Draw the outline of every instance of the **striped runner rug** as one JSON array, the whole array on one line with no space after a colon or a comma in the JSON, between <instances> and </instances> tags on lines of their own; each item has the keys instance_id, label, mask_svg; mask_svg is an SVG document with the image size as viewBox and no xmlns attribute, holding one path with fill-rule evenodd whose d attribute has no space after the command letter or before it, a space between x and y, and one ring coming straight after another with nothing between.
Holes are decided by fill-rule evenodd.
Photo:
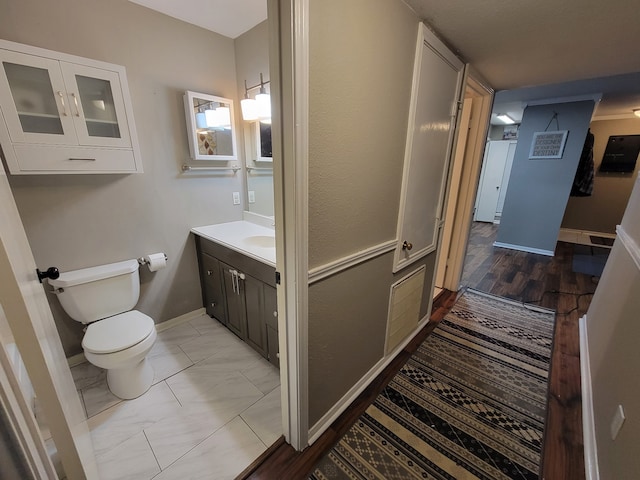
<instances>
[{"instance_id":1,"label":"striped runner rug","mask_svg":"<svg viewBox=\"0 0 640 480\"><path fill-rule=\"evenodd\" d=\"M555 315L551 310L523 305L517 302L468 289L457 301L453 308L378 396L375 401L340 440L316 465L309 478L314 480L337 479L382 479L386 480L423 479L538 479L539 475L547 399L547 380L550 364Z\"/></svg>"}]
</instances>

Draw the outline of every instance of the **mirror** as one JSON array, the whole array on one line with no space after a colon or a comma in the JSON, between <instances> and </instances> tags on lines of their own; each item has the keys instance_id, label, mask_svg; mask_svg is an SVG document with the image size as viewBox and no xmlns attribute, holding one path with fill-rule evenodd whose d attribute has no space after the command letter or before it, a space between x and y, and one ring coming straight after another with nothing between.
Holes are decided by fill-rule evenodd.
<instances>
[{"instance_id":1,"label":"mirror","mask_svg":"<svg viewBox=\"0 0 640 480\"><path fill-rule=\"evenodd\" d=\"M247 145L247 151L249 152L247 160L247 167L253 167L252 162L272 162L271 125L256 121L248 124L248 127L246 133L249 139L250 145Z\"/></svg>"},{"instance_id":2,"label":"mirror","mask_svg":"<svg viewBox=\"0 0 640 480\"><path fill-rule=\"evenodd\" d=\"M269 217L274 217L273 170L273 163L271 143L271 125L255 121L253 122L245 122L244 132L246 159L246 177L248 208L250 212Z\"/></svg>"},{"instance_id":3,"label":"mirror","mask_svg":"<svg viewBox=\"0 0 640 480\"><path fill-rule=\"evenodd\" d=\"M236 135L234 128L234 116L233 101L229 99L201 93L187 91L184 96L187 131L191 158L195 160L219 160L224 161L237 160Z\"/></svg>"}]
</instances>

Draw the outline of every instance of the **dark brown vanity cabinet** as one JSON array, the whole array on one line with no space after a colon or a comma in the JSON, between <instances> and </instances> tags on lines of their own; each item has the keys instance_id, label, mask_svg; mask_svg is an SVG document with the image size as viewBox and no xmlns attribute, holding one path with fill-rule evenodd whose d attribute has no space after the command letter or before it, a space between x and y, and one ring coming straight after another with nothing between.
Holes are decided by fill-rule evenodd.
<instances>
[{"instance_id":1,"label":"dark brown vanity cabinet","mask_svg":"<svg viewBox=\"0 0 640 480\"><path fill-rule=\"evenodd\" d=\"M203 298L207 314L218 320L273 364L279 366L278 352L277 301L275 282L275 268L253 259L209 240L196 236L196 241Z\"/></svg>"}]
</instances>

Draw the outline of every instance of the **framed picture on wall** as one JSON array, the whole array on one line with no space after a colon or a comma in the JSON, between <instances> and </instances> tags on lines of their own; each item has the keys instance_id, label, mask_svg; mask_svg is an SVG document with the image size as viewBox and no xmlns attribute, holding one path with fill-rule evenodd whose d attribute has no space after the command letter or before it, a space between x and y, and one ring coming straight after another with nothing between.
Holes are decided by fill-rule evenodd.
<instances>
[{"instance_id":1,"label":"framed picture on wall","mask_svg":"<svg viewBox=\"0 0 640 480\"><path fill-rule=\"evenodd\" d=\"M552 131L536 132L533 134L533 138L529 155L529 159L558 159L562 158L568 132L568 130L562 131Z\"/></svg>"}]
</instances>

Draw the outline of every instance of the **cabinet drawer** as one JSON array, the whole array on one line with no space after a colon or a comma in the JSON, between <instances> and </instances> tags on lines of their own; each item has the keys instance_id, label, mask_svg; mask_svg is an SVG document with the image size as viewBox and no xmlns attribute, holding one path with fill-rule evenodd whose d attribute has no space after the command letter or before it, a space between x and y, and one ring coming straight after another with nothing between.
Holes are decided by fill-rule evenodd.
<instances>
[{"instance_id":1,"label":"cabinet drawer","mask_svg":"<svg viewBox=\"0 0 640 480\"><path fill-rule=\"evenodd\" d=\"M44 173L87 173L87 169L94 173L131 173L136 172L134 154L132 150L122 149L103 149L79 147L32 145L13 145L18 163L19 171L10 171L15 174Z\"/></svg>"}]
</instances>

